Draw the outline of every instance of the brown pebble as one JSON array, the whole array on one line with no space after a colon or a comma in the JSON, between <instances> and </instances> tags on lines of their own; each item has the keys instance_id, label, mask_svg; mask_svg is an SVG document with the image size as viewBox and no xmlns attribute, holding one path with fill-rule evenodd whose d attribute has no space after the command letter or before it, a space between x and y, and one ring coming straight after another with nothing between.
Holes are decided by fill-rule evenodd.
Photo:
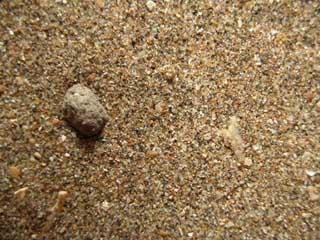
<instances>
[{"instance_id":1,"label":"brown pebble","mask_svg":"<svg viewBox=\"0 0 320 240\"><path fill-rule=\"evenodd\" d=\"M105 8L104 7L105 1L103 0L96 0L95 2L97 6L101 9Z\"/></svg>"},{"instance_id":2,"label":"brown pebble","mask_svg":"<svg viewBox=\"0 0 320 240\"><path fill-rule=\"evenodd\" d=\"M175 76L174 72L170 71L169 71L165 73L164 72L164 76L168 83L172 84L174 82Z\"/></svg>"},{"instance_id":3,"label":"brown pebble","mask_svg":"<svg viewBox=\"0 0 320 240\"><path fill-rule=\"evenodd\" d=\"M39 152L35 152L34 155L34 157L38 160L40 160L42 156L41 155Z\"/></svg>"},{"instance_id":4,"label":"brown pebble","mask_svg":"<svg viewBox=\"0 0 320 240\"><path fill-rule=\"evenodd\" d=\"M1 95L5 92L6 88L4 85L0 85L0 95Z\"/></svg>"},{"instance_id":5,"label":"brown pebble","mask_svg":"<svg viewBox=\"0 0 320 240\"><path fill-rule=\"evenodd\" d=\"M315 94L313 91L310 91L305 94L306 101L307 103L311 103L316 95Z\"/></svg>"},{"instance_id":6,"label":"brown pebble","mask_svg":"<svg viewBox=\"0 0 320 240\"><path fill-rule=\"evenodd\" d=\"M15 166L10 166L9 169L9 174L12 178L16 179L20 179L20 170Z\"/></svg>"},{"instance_id":7,"label":"brown pebble","mask_svg":"<svg viewBox=\"0 0 320 240\"><path fill-rule=\"evenodd\" d=\"M156 151L152 150L148 152L147 155L148 157L152 159L158 156L160 154Z\"/></svg>"},{"instance_id":8,"label":"brown pebble","mask_svg":"<svg viewBox=\"0 0 320 240\"><path fill-rule=\"evenodd\" d=\"M316 184L320 184L320 174L317 175L312 178L311 177L312 182L314 182Z\"/></svg>"},{"instance_id":9,"label":"brown pebble","mask_svg":"<svg viewBox=\"0 0 320 240\"><path fill-rule=\"evenodd\" d=\"M57 118L53 118L52 121L52 125L56 126L60 124L60 120Z\"/></svg>"}]
</instances>

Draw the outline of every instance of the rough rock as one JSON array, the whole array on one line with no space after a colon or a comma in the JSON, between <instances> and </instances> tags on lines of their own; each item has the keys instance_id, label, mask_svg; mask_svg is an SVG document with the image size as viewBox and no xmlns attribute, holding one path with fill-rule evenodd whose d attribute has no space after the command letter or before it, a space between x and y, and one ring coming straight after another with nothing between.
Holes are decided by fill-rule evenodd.
<instances>
[{"instance_id":1,"label":"rough rock","mask_svg":"<svg viewBox=\"0 0 320 240\"><path fill-rule=\"evenodd\" d=\"M106 111L99 101L98 97L88 88L80 84L77 84L69 88L64 98L64 111L65 119L69 122L72 127L78 131L81 135L89 137L90 136L98 135L101 131L105 125L107 115Z\"/></svg>"},{"instance_id":2,"label":"rough rock","mask_svg":"<svg viewBox=\"0 0 320 240\"><path fill-rule=\"evenodd\" d=\"M151 11L156 7L156 3L151 0L148 0L146 3L147 8L150 12Z\"/></svg>"}]
</instances>

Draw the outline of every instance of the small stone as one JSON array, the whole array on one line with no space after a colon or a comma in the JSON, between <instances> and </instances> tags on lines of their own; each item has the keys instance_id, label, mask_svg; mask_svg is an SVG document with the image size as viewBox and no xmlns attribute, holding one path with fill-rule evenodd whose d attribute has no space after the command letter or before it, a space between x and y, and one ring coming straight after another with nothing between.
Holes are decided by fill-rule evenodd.
<instances>
[{"instance_id":1,"label":"small stone","mask_svg":"<svg viewBox=\"0 0 320 240\"><path fill-rule=\"evenodd\" d=\"M318 207L313 208L311 211L313 215L320 215L320 206L316 206Z\"/></svg>"},{"instance_id":2,"label":"small stone","mask_svg":"<svg viewBox=\"0 0 320 240\"><path fill-rule=\"evenodd\" d=\"M305 151L301 157L303 161L309 161L312 156L312 154L310 152L306 151L306 153Z\"/></svg>"},{"instance_id":3,"label":"small stone","mask_svg":"<svg viewBox=\"0 0 320 240\"><path fill-rule=\"evenodd\" d=\"M32 234L31 237L32 240L36 240L38 237L38 235L36 234Z\"/></svg>"},{"instance_id":4,"label":"small stone","mask_svg":"<svg viewBox=\"0 0 320 240\"><path fill-rule=\"evenodd\" d=\"M52 121L52 125L56 126L60 124L60 120L57 118L53 118Z\"/></svg>"},{"instance_id":5,"label":"small stone","mask_svg":"<svg viewBox=\"0 0 320 240\"><path fill-rule=\"evenodd\" d=\"M175 67L169 66L165 67L161 72L161 73L163 77L168 83L172 84L174 81L176 77L176 72L174 68Z\"/></svg>"},{"instance_id":6,"label":"small stone","mask_svg":"<svg viewBox=\"0 0 320 240\"><path fill-rule=\"evenodd\" d=\"M277 223L279 223L283 221L284 219L282 215L280 215L275 219Z\"/></svg>"},{"instance_id":7,"label":"small stone","mask_svg":"<svg viewBox=\"0 0 320 240\"><path fill-rule=\"evenodd\" d=\"M39 0L36 2L40 5L39 6L44 8L48 7L49 3L48 4L48 0Z\"/></svg>"},{"instance_id":8,"label":"small stone","mask_svg":"<svg viewBox=\"0 0 320 240\"><path fill-rule=\"evenodd\" d=\"M203 139L207 141L211 140L212 139L212 135L211 132L206 132L208 133L204 134Z\"/></svg>"},{"instance_id":9,"label":"small stone","mask_svg":"<svg viewBox=\"0 0 320 240\"><path fill-rule=\"evenodd\" d=\"M65 135L61 135L59 139L61 141L59 142L64 142L66 140L66 136Z\"/></svg>"},{"instance_id":10,"label":"small stone","mask_svg":"<svg viewBox=\"0 0 320 240\"><path fill-rule=\"evenodd\" d=\"M58 196L58 198L55 204L50 210L53 212L62 212L63 210L64 204L66 199L68 195L68 192L64 191L59 191Z\"/></svg>"},{"instance_id":11,"label":"small stone","mask_svg":"<svg viewBox=\"0 0 320 240\"><path fill-rule=\"evenodd\" d=\"M316 71L320 71L320 64L316 65L314 65L314 70Z\"/></svg>"},{"instance_id":12,"label":"small stone","mask_svg":"<svg viewBox=\"0 0 320 240\"><path fill-rule=\"evenodd\" d=\"M102 209L106 211L111 207L110 203L107 201L103 201L101 205Z\"/></svg>"},{"instance_id":13,"label":"small stone","mask_svg":"<svg viewBox=\"0 0 320 240\"><path fill-rule=\"evenodd\" d=\"M14 194L17 200L19 201L23 200L26 194L26 192L28 189L28 187L23 187L25 188L22 188L16 191Z\"/></svg>"},{"instance_id":14,"label":"small stone","mask_svg":"<svg viewBox=\"0 0 320 240\"><path fill-rule=\"evenodd\" d=\"M189 232L188 235L188 237L193 237L194 232L193 234L193 232Z\"/></svg>"},{"instance_id":15,"label":"small stone","mask_svg":"<svg viewBox=\"0 0 320 240\"><path fill-rule=\"evenodd\" d=\"M65 119L69 122L71 126L75 129L82 135L88 137L98 135L102 130L105 125L107 119L106 116L107 115L106 111L99 101L97 96L88 88L80 84L76 84L68 90L65 96L64 101L64 111Z\"/></svg>"},{"instance_id":16,"label":"small stone","mask_svg":"<svg viewBox=\"0 0 320 240\"><path fill-rule=\"evenodd\" d=\"M60 3L67 4L67 0L56 0L56 3Z\"/></svg>"},{"instance_id":17,"label":"small stone","mask_svg":"<svg viewBox=\"0 0 320 240\"><path fill-rule=\"evenodd\" d=\"M243 161L243 165L246 167L250 167L254 164L253 163L252 159L249 158L245 158Z\"/></svg>"},{"instance_id":18,"label":"small stone","mask_svg":"<svg viewBox=\"0 0 320 240\"><path fill-rule=\"evenodd\" d=\"M307 189L307 191L309 195L309 197L311 201L315 201L320 199L320 194L317 189L316 187L312 186L308 186Z\"/></svg>"},{"instance_id":19,"label":"small stone","mask_svg":"<svg viewBox=\"0 0 320 240\"><path fill-rule=\"evenodd\" d=\"M230 228L234 227L234 223L230 221L227 223L226 222L225 228Z\"/></svg>"},{"instance_id":20,"label":"small stone","mask_svg":"<svg viewBox=\"0 0 320 240\"><path fill-rule=\"evenodd\" d=\"M308 218L312 217L312 214L310 213L303 213L300 215L304 218Z\"/></svg>"},{"instance_id":21,"label":"small stone","mask_svg":"<svg viewBox=\"0 0 320 240\"><path fill-rule=\"evenodd\" d=\"M224 196L223 192L219 191L217 191L215 192L216 200L218 200L224 197Z\"/></svg>"},{"instance_id":22,"label":"small stone","mask_svg":"<svg viewBox=\"0 0 320 240\"><path fill-rule=\"evenodd\" d=\"M103 9L104 8L105 0L97 0L95 1L97 6L101 9Z\"/></svg>"},{"instance_id":23,"label":"small stone","mask_svg":"<svg viewBox=\"0 0 320 240\"><path fill-rule=\"evenodd\" d=\"M164 107L163 108L163 103L161 102L157 103L155 106L155 110L157 113L161 113L162 112Z\"/></svg>"},{"instance_id":24,"label":"small stone","mask_svg":"<svg viewBox=\"0 0 320 240\"><path fill-rule=\"evenodd\" d=\"M254 59L257 66L261 66L262 65L261 60L259 55L255 55Z\"/></svg>"},{"instance_id":25,"label":"small stone","mask_svg":"<svg viewBox=\"0 0 320 240\"><path fill-rule=\"evenodd\" d=\"M67 227L62 226L64 227L62 227L57 231L61 234L65 233L67 229L65 228Z\"/></svg>"},{"instance_id":26,"label":"small stone","mask_svg":"<svg viewBox=\"0 0 320 240\"><path fill-rule=\"evenodd\" d=\"M9 174L12 178L16 179L20 179L20 170L15 166L10 166L9 169Z\"/></svg>"},{"instance_id":27,"label":"small stone","mask_svg":"<svg viewBox=\"0 0 320 240\"><path fill-rule=\"evenodd\" d=\"M156 3L150 0L148 0L146 4L148 10L151 11L156 7Z\"/></svg>"},{"instance_id":28,"label":"small stone","mask_svg":"<svg viewBox=\"0 0 320 240\"><path fill-rule=\"evenodd\" d=\"M148 157L152 159L158 156L159 154L159 152L154 150L152 150L148 152L147 155Z\"/></svg>"},{"instance_id":29,"label":"small stone","mask_svg":"<svg viewBox=\"0 0 320 240\"><path fill-rule=\"evenodd\" d=\"M316 184L320 184L320 174L318 174L310 179L312 180L311 181L315 183Z\"/></svg>"},{"instance_id":30,"label":"small stone","mask_svg":"<svg viewBox=\"0 0 320 240\"><path fill-rule=\"evenodd\" d=\"M307 103L311 103L316 96L316 93L312 91L310 91L305 94L305 98Z\"/></svg>"},{"instance_id":31,"label":"small stone","mask_svg":"<svg viewBox=\"0 0 320 240\"><path fill-rule=\"evenodd\" d=\"M34 157L38 160L40 160L42 156L41 155L39 152L35 152L34 155Z\"/></svg>"},{"instance_id":32,"label":"small stone","mask_svg":"<svg viewBox=\"0 0 320 240\"><path fill-rule=\"evenodd\" d=\"M2 95L5 91L6 89L4 85L0 85L0 95Z\"/></svg>"},{"instance_id":33,"label":"small stone","mask_svg":"<svg viewBox=\"0 0 320 240\"><path fill-rule=\"evenodd\" d=\"M22 77L18 76L17 78L16 76L16 82L18 86L21 86L29 83L28 80Z\"/></svg>"},{"instance_id":34,"label":"small stone","mask_svg":"<svg viewBox=\"0 0 320 240\"><path fill-rule=\"evenodd\" d=\"M258 144L254 145L253 146L253 150L257 151L255 152L261 153L262 149L262 146Z\"/></svg>"},{"instance_id":35,"label":"small stone","mask_svg":"<svg viewBox=\"0 0 320 240\"><path fill-rule=\"evenodd\" d=\"M310 177L312 177L316 175L318 173L316 171L310 170L306 170L306 174Z\"/></svg>"}]
</instances>

